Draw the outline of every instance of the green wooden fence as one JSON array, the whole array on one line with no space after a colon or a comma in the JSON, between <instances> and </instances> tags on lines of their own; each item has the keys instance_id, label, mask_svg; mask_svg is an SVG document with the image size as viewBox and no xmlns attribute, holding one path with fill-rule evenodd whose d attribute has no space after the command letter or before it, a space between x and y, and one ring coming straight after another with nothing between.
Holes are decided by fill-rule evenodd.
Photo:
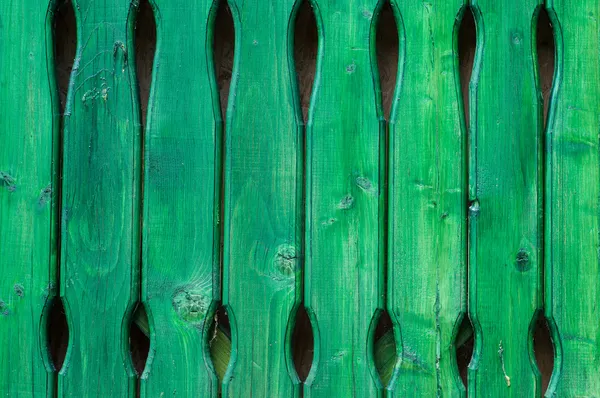
<instances>
[{"instance_id":1,"label":"green wooden fence","mask_svg":"<svg viewBox=\"0 0 600 398\"><path fill-rule=\"evenodd\" d=\"M142 132L134 52L134 32L138 0L73 0L77 26L77 49L64 115L60 115L55 79L52 29L54 0L1 0L0 17L0 397L214 397L367 397L392 396L591 397L600 395L600 11L598 0L471 0L390 1L398 26L400 60L391 117L384 119L375 51L376 22L385 0L311 0L319 31L319 54L308 119L303 122L293 56L295 17L302 0L228 0L236 31L234 71L226 117L221 115L212 48L217 0L152 0L158 35L146 127ZM536 25L543 6L552 20L556 44L556 65L550 111L545 131L536 52ZM458 68L458 30L469 7L477 23L477 53L470 86L468 127L465 121ZM309 377L301 383L293 364L292 336L299 307L306 308L314 336L314 355ZM63 302L70 336L64 366L57 374L48 351L48 313L55 299ZM533 352L533 328L544 312L554 342L554 369L548 390L543 391ZM476 339L466 387L459 377L456 358L461 322L469 316ZM150 336L151 345L144 373L138 376L131 363L129 329L133 320ZM395 329L376 341L374 332L384 309L389 313ZM231 333L212 327L219 303L227 310ZM139 302L147 312L132 315Z\"/></svg>"}]
</instances>

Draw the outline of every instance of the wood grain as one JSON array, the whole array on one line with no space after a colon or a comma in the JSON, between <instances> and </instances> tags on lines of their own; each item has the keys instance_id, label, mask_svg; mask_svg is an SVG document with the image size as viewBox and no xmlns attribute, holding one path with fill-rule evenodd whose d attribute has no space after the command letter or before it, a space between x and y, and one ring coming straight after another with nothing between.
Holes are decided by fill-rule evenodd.
<instances>
[{"instance_id":1,"label":"wood grain","mask_svg":"<svg viewBox=\"0 0 600 398\"><path fill-rule=\"evenodd\" d=\"M466 139L458 66L458 31L464 10L463 0L407 3L393 0L392 4L400 30L400 69L390 122L389 145L388 288L387 307L395 326L399 358L389 390L391 396L412 396L416 390L423 396L464 396L465 390L457 370L454 341L466 309L467 196Z\"/></svg>"},{"instance_id":2,"label":"wood grain","mask_svg":"<svg viewBox=\"0 0 600 398\"><path fill-rule=\"evenodd\" d=\"M69 324L69 346L64 365L60 373L58 397L86 397L90 396L133 397L135 393L136 377L131 364L129 349L130 316L138 296L140 181L140 126L135 73L133 30L137 4L136 0L75 0L74 5L78 28L78 47L70 84L64 120L61 256L60 290Z\"/></svg>"},{"instance_id":3,"label":"wood grain","mask_svg":"<svg viewBox=\"0 0 600 398\"><path fill-rule=\"evenodd\" d=\"M295 323L295 313L301 299L302 216L303 128L293 57L293 28L299 0L257 1L229 0L236 30L235 61L228 107L225 149L225 207L223 275L223 299L232 327L232 358L222 386L225 397L287 397L298 396L300 388L293 364L290 342Z\"/></svg>"},{"instance_id":4,"label":"wood grain","mask_svg":"<svg viewBox=\"0 0 600 398\"><path fill-rule=\"evenodd\" d=\"M474 0L472 4L476 19L478 51L470 87L470 130L469 283L469 310L475 331L475 348L469 371L469 396L538 397L541 392L540 376L535 363L532 338L537 315L541 308L542 192L542 107L535 47L537 18L541 3L537 0L509 1Z\"/></svg>"},{"instance_id":5,"label":"wood grain","mask_svg":"<svg viewBox=\"0 0 600 398\"><path fill-rule=\"evenodd\" d=\"M0 396L51 397L54 390L54 369L48 352L47 341L46 318L56 290L57 246L57 182L59 139L58 103L54 77L52 32L51 31L54 2L37 0L25 1L6 0L0 3L0 125L0 365Z\"/></svg>"},{"instance_id":6,"label":"wood grain","mask_svg":"<svg viewBox=\"0 0 600 398\"><path fill-rule=\"evenodd\" d=\"M217 397L218 382L211 363L208 346L215 307L220 298L219 225L221 170L221 139L222 125L219 100L214 73L212 32L217 3L212 0L184 2L152 0L157 23L158 43L154 64L145 140L145 161L142 296L151 320L152 346L141 382L141 395L145 397L172 396ZM181 34L193 39L181 40Z\"/></svg>"},{"instance_id":7,"label":"wood grain","mask_svg":"<svg viewBox=\"0 0 600 398\"><path fill-rule=\"evenodd\" d=\"M546 397L572 397L595 396L600 390L600 330L598 306L600 298L600 265L599 261L600 229L600 158L598 136L600 129L600 68L600 40L599 33L600 4L596 1L567 2L562 0L548 0L547 7L555 32L557 61L547 133L546 190L546 235L545 313L551 325L555 344L555 367Z\"/></svg>"},{"instance_id":8,"label":"wood grain","mask_svg":"<svg viewBox=\"0 0 600 398\"><path fill-rule=\"evenodd\" d=\"M307 152L306 181L307 186L305 304L313 326L315 345L313 364L304 389L305 397L354 396L381 396L383 388L376 371L373 359L373 342L375 326L383 306L384 290L383 258L385 245L383 232L385 159L385 122L383 118L374 44L377 18L383 2L376 0L312 0L319 31L319 56L308 121L306 143Z\"/></svg>"}]
</instances>

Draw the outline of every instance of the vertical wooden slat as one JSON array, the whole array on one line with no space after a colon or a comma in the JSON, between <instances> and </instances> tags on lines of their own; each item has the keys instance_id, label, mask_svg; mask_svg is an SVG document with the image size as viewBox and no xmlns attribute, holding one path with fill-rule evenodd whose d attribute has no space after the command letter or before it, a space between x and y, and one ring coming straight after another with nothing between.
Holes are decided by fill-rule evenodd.
<instances>
[{"instance_id":1,"label":"vertical wooden slat","mask_svg":"<svg viewBox=\"0 0 600 398\"><path fill-rule=\"evenodd\" d=\"M223 385L223 395L235 397L289 397L299 395L299 382L295 373L291 356L290 340L295 321L294 314L300 300L302 236L302 197L303 145L302 124L293 58L293 29L298 0L259 1L229 0L236 31L235 61L228 113L225 152L225 200L223 300L232 325L232 357Z\"/></svg>"},{"instance_id":2,"label":"vertical wooden slat","mask_svg":"<svg viewBox=\"0 0 600 398\"><path fill-rule=\"evenodd\" d=\"M392 396L412 396L416 390L422 396L463 396L465 389L458 375L454 340L466 308L466 216L467 200L466 139L458 67L458 46L457 37L464 6L464 0L445 0L426 3L392 0L398 23L401 51L399 76L390 124L389 147L390 155L389 180L388 285L388 310L396 328L399 362L389 388Z\"/></svg>"},{"instance_id":3,"label":"vertical wooden slat","mask_svg":"<svg viewBox=\"0 0 600 398\"><path fill-rule=\"evenodd\" d=\"M600 113L600 3L595 0L572 2L561 0L548 0L547 7L556 36L556 70L547 135L546 236L546 315L552 327L555 350L555 369L547 396L570 397L596 396L600 391L600 327L598 306L600 302L600 269L598 248L600 244L600 156L599 149Z\"/></svg>"},{"instance_id":4,"label":"vertical wooden slat","mask_svg":"<svg viewBox=\"0 0 600 398\"><path fill-rule=\"evenodd\" d=\"M540 377L536 366L532 348L532 335L535 317L541 306L541 217L542 213L541 138L542 123L541 108L541 96L538 84L535 34L540 0L517 1L473 0L472 4L475 13L478 49L471 84L470 183L469 310L476 334L474 355L470 365L469 378L469 396L533 397L540 395Z\"/></svg>"},{"instance_id":5,"label":"vertical wooden slat","mask_svg":"<svg viewBox=\"0 0 600 398\"><path fill-rule=\"evenodd\" d=\"M60 290L69 324L69 348L59 379L59 397L85 397L89 396L132 397L135 390L135 374L130 363L129 344L129 316L138 293L140 172L140 132L134 61L133 28L137 0L74 0L74 6L77 20L78 46L69 89L64 122L63 183Z\"/></svg>"},{"instance_id":6,"label":"vertical wooden slat","mask_svg":"<svg viewBox=\"0 0 600 398\"><path fill-rule=\"evenodd\" d=\"M53 1L9 1L0 1L0 153L0 392L0 396L50 397L53 393L54 376L46 345L46 316L56 287L56 230L58 197L56 191L56 175L58 163L58 103L54 80L53 49L51 32Z\"/></svg>"},{"instance_id":7,"label":"vertical wooden slat","mask_svg":"<svg viewBox=\"0 0 600 398\"><path fill-rule=\"evenodd\" d=\"M305 387L305 397L354 396L380 396L383 389L373 363L373 334L383 303L384 290L383 271L384 240L383 233L385 154L385 123L383 119L374 44L377 18L382 2L377 0L313 0L312 4L318 21L319 37L319 56L307 131L307 211L305 301L315 334L315 347L313 365Z\"/></svg>"},{"instance_id":8,"label":"vertical wooden slat","mask_svg":"<svg viewBox=\"0 0 600 398\"><path fill-rule=\"evenodd\" d=\"M217 2L213 0L178 2L170 0L152 0L157 23L158 43L155 59L145 141L145 161L142 297L151 321L152 347L141 383L142 397L170 396L211 397L217 394L218 383L210 361L207 336L210 332L215 306L219 298L219 231L218 226L220 191L221 118L219 100L214 73L212 31Z\"/></svg>"}]
</instances>

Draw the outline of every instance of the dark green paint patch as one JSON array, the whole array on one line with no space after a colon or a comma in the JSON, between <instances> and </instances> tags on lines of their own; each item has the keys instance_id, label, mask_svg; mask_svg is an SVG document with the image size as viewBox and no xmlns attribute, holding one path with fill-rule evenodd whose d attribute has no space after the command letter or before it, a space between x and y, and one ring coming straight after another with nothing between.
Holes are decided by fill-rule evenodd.
<instances>
[{"instance_id":1,"label":"dark green paint patch","mask_svg":"<svg viewBox=\"0 0 600 398\"><path fill-rule=\"evenodd\" d=\"M0 315L6 316L10 315L10 310L8 304L2 300L0 300Z\"/></svg>"},{"instance_id":2,"label":"dark green paint patch","mask_svg":"<svg viewBox=\"0 0 600 398\"><path fill-rule=\"evenodd\" d=\"M14 285L13 289L15 294L19 297L24 297L25 289L23 285L18 283Z\"/></svg>"},{"instance_id":3,"label":"dark green paint patch","mask_svg":"<svg viewBox=\"0 0 600 398\"><path fill-rule=\"evenodd\" d=\"M16 181L14 177L13 177L9 174L5 172L0 171L0 182L1 182L3 187L4 187L10 192L15 192L16 188Z\"/></svg>"},{"instance_id":4,"label":"dark green paint patch","mask_svg":"<svg viewBox=\"0 0 600 398\"><path fill-rule=\"evenodd\" d=\"M515 264L516 268L521 272L525 272L531 269L531 265L529 253L524 249L520 249L517 254Z\"/></svg>"}]
</instances>

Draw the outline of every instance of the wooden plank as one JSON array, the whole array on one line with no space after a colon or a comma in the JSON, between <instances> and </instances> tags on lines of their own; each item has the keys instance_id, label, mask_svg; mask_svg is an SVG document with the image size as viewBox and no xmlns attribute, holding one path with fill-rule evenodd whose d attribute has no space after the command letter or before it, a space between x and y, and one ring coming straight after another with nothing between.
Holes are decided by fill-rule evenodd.
<instances>
[{"instance_id":1,"label":"wooden plank","mask_svg":"<svg viewBox=\"0 0 600 398\"><path fill-rule=\"evenodd\" d=\"M52 37L51 33L53 1L30 0L0 1L0 108L2 112L0 119L0 265L0 372L0 396L51 397L54 390L53 368L46 345L47 338L46 319L51 301L55 295L57 250L57 197L56 191L58 162L58 100L54 77Z\"/></svg>"},{"instance_id":2,"label":"wooden plank","mask_svg":"<svg viewBox=\"0 0 600 398\"><path fill-rule=\"evenodd\" d=\"M221 176L220 160L222 123L212 57L212 33L217 4L216 0L177 2L170 0L152 0L156 18L159 45L155 56L152 87L145 138L145 161L142 297L151 321L152 347L141 382L141 394L148 397L173 396L217 397L218 383L210 359L208 341L216 303L220 299L219 234L218 224Z\"/></svg>"},{"instance_id":3,"label":"wooden plank","mask_svg":"<svg viewBox=\"0 0 600 398\"><path fill-rule=\"evenodd\" d=\"M467 197L466 139L458 65L458 43L456 39L464 10L464 0L421 2L406 2L393 0L392 4L400 29L401 66L389 129L389 157L388 302L388 311L395 326L399 358L389 391L391 396L412 396L416 390L423 396L464 396L464 387L458 373L454 341L466 309Z\"/></svg>"},{"instance_id":4,"label":"wooden plank","mask_svg":"<svg viewBox=\"0 0 600 398\"><path fill-rule=\"evenodd\" d=\"M135 392L135 375L131 363L129 349L130 316L138 294L140 182L140 126L135 74L133 31L137 0L74 0L74 5L78 26L78 47L70 84L64 120L63 183L60 289L69 325L69 347L59 379L58 397L83 396L133 397Z\"/></svg>"},{"instance_id":5,"label":"wooden plank","mask_svg":"<svg viewBox=\"0 0 600 398\"><path fill-rule=\"evenodd\" d=\"M383 306L384 286L383 264L384 246L383 230L385 157L385 122L383 118L375 52L376 21L382 2L377 0L338 0L334 1L312 0L319 32L319 56L307 131L307 194L307 209L305 303L316 336L313 364L304 389L306 397L351 396L381 396L383 388L376 371L373 359L373 333Z\"/></svg>"},{"instance_id":6,"label":"wooden plank","mask_svg":"<svg viewBox=\"0 0 600 398\"><path fill-rule=\"evenodd\" d=\"M542 120L541 95L538 85L535 33L540 4L538 0L512 1L472 0L478 34L478 46L470 93L471 111L470 174L469 312L476 332L474 353L469 370L469 396L535 397L540 395L540 378L533 353L532 332L541 303L541 221L542 211L541 140Z\"/></svg>"},{"instance_id":7,"label":"wooden plank","mask_svg":"<svg viewBox=\"0 0 600 398\"><path fill-rule=\"evenodd\" d=\"M546 282L545 311L552 329L555 346L555 369L546 396L571 397L596 396L600 390L600 330L598 307L600 299L600 268L598 251L600 227L600 158L598 136L600 129L600 39L599 34L600 2L593 0L571 2L560 0L548 0L547 7L556 36L556 69L547 136L546 231Z\"/></svg>"},{"instance_id":8,"label":"wooden plank","mask_svg":"<svg viewBox=\"0 0 600 398\"><path fill-rule=\"evenodd\" d=\"M236 30L235 63L228 111L225 150L225 201L223 298L232 326L232 357L223 385L223 396L290 397L299 395L299 382L293 366L290 341L295 322L295 313L301 297L302 209L303 136L302 121L293 58L293 25L300 0L257 1L229 0Z\"/></svg>"}]
</instances>

